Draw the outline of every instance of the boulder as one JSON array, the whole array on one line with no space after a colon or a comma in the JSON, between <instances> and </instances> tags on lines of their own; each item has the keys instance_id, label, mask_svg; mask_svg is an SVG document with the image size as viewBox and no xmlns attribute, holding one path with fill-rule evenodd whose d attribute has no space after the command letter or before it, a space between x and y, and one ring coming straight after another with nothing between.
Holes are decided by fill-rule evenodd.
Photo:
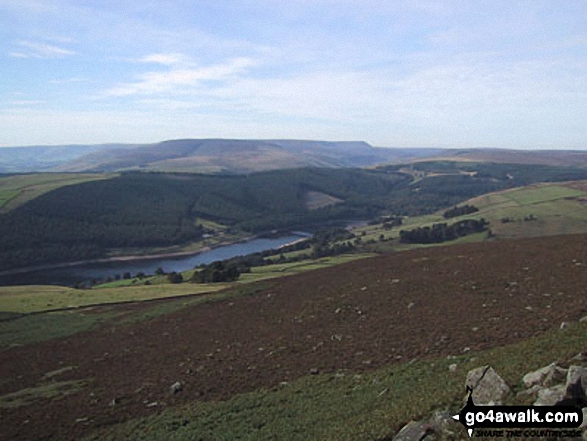
<instances>
[{"instance_id":1,"label":"boulder","mask_svg":"<svg viewBox=\"0 0 587 441\"><path fill-rule=\"evenodd\" d=\"M437 437L437 438L444 439L447 437L454 437L455 433L451 429L455 427L455 422L453 418L451 413L447 411L436 411L433 415L429 422L431 429Z\"/></svg>"},{"instance_id":2,"label":"boulder","mask_svg":"<svg viewBox=\"0 0 587 441\"><path fill-rule=\"evenodd\" d=\"M426 422L420 421L411 421L403 427L393 439L393 441L420 441L424 439L429 435L432 434L433 430L430 425Z\"/></svg>"},{"instance_id":3,"label":"boulder","mask_svg":"<svg viewBox=\"0 0 587 441\"><path fill-rule=\"evenodd\" d=\"M526 374L522 380L524 384L527 388L537 385L545 387L549 387L555 384L562 382L567 374L566 370L561 368L555 363L548 364L549 365L532 372Z\"/></svg>"},{"instance_id":4,"label":"boulder","mask_svg":"<svg viewBox=\"0 0 587 441\"><path fill-rule=\"evenodd\" d=\"M569 367L565 386L566 388L566 398L572 401L572 403L582 407L587 406L587 367L573 365Z\"/></svg>"},{"instance_id":5,"label":"boulder","mask_svg":"<svg viewBox=\"0 0 587 441\"><path fill-rule=\"evenodd\" d=\"M468 373L465 385L471 387L473 391L472 395L475 405L500 405L511 394L511 390L505 382L491 366L484 366L472 370Z\"/></svg>"},{"instance_id":6,"label":"boulder","mask_svg":"<svg viewBox=\"0 0 587 441\"><path fill-rule=\"evenodd\" d=\"M528 399L534 401L537 397L539 392L545 388L537 384L535 384L528 389L521 391L516 394L516 398L519 400L523 400L524 401Z\"/></svg>"},{"instance_id":7,"label":"boulder","mask_svg":"<svg viewBox=\"0 0 587 441\"><path fill-rule=\"evenodd\" d=\"M550 388L540 390L538 393L538 397L534 404L536 406L550 406L559 405L565 403L566 399L566 385L557 385Z\"/></svg>"}]
</instances>

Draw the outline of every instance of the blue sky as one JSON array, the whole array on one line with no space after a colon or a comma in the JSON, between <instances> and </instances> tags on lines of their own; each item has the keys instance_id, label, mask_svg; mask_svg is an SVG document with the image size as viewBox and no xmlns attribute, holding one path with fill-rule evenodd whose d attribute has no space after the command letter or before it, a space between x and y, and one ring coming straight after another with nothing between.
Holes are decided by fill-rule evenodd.
<instances>
[{"instance_id":1,"label":"blue sky","mask_svg":"<svg viewBox=\"0 0 587 441\"><path fill-rule=\"evenodd\" d=\"M338 140L363 140L378 146L416 146L587 149L587 0L392 1L356 0L198 0L194 1L104 0L0 0L0 146L122 142L145 143L177 138L284 138Z\"/></svg>"}]
</instances>

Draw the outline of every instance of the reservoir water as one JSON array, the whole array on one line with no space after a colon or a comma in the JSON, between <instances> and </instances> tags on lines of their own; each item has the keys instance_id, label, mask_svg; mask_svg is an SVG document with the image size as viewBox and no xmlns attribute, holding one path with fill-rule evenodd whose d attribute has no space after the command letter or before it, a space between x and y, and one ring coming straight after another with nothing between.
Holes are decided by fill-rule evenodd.
<instances>
[{"instance_id":1,"label":"reservoir water","mask_svg":"<svg viewBox=\"0 0 587 441\"><path fill-rule=\"evenodd\" d=\"M201 264L206 264L216 261L272 249L277 249L285 245L310 236L309 234L296 232L276 238L257 238L248 241L220 247L193 255L148 259L140 259L128 261L117 261L100 263L82 264L74 266L41 270L0 276L0 285L54 285L73 286L79 282L87 282L93 279L98 280L104 280L108 277L113 277L117 274L121 275L127 272L134 276L138 271L147 274L154 274L157 268L161 268L166 272L190 270Z\"/></svg>"}]
</instances>

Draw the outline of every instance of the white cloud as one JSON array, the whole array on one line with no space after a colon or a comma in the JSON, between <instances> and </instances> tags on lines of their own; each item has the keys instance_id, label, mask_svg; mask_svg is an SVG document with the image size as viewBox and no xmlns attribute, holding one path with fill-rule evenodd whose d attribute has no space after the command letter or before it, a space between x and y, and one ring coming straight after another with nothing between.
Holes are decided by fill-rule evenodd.
<instances>
[{"instance_id":1,"label":"white cloud","mask_svg":"<svg viewBox=\"0 0 587 441\"><path fill-rule=\"evenodd\" d=\"M61 58L67 56L75 55L76 52L46 43L22 40L17 42L20 49L20 52L12 52L9 54L13 57L24 58L37 58L42 59Z\"/></svg>"},{"instance_id":2,"label":"white cloud","mask_svg":"<svg viewBox=\"0 0 587 441\"><path fill-rule=\"evenodd\" d=\"M167 54L161 53L151 54L141 58L138 62L147 63L151 63L167 65L171 65L178 64L186 58L182 54L174 53Z\"/></svg>"},{"instance_id":3,"label":"white cloud","mask_svg":"<svg viewBox=\"0 0 587 441\"><path fill-rule=\"evenodd\" d=\"M78 77L69 77L71 78L56 79L48 81L49 84L54 84L58 85L61 84L65 84L82 83L90 81L88 78Z\"/></svg>"},{"instance_id":4,"label":"white cloud","mask_svg":"<svg viewBox=\"0 0 587 441\"><path fill-rule=\"evenodd\" d=\"M244 71L256 63L248 58L236 58L225 63L196 68L174 68L168 71L160 72L148 72L139 76L139 80L135 82L118 85L107 90L105 95L113 96L149 95L163 93L172 93L182 88L188 88L197 86L200 82L207 81L216 81L225 80Z\"/></svg>"}]
</instances>

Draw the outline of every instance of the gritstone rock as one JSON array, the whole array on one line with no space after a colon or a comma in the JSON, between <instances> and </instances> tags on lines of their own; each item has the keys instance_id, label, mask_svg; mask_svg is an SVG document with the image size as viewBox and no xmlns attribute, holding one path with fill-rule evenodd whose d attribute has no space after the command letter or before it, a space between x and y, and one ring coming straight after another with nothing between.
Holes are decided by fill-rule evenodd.
<instances>
[{"instance_id":1,"label":"gritstone rock","mask_svg":"<svg viewBox=\"0 0 587 441\"><path fill-rule=\"evenodd\" d=\"M465 384L473 389L472 399L476 405L502 404L506 397L511 394L511 389L492 367L488 366L485 366L469 371Z\"/></svg>"}]
</instances>

